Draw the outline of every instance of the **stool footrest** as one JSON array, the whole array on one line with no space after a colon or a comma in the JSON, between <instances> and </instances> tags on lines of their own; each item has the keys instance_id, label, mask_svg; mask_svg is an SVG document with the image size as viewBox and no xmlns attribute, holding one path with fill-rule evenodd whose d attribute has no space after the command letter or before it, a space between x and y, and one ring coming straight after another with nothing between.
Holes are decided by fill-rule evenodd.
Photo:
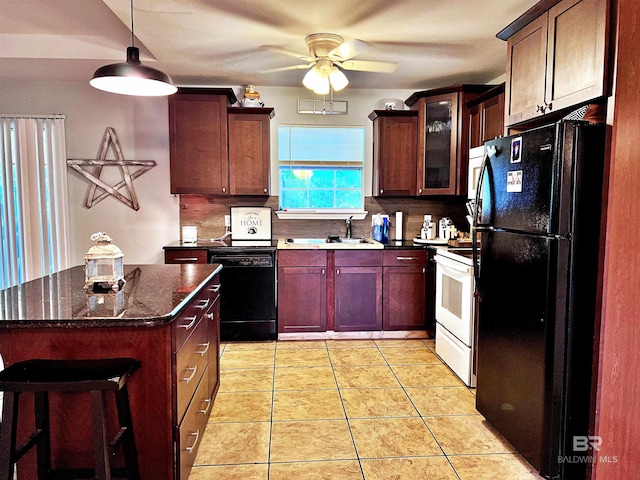
<instances>
[{"instance_id":1,"label":"stool footrest","mask_svg":"<svg viewBox=\"0 0 640 480\"><path fill-rule=\"evenodd\" d=\"M127 427L121 427L119 431L114 437L111 442L110 441L109 447L112 453L114 453L119 447L122 442L124 437L129 431Z\"/></svg>"},{"instance_id":2,"label":"stool footrest","mask_svg":"<svg viewBox=\"0 0 640 480\"><path fill-rule=\"evenodd\" d=\"M14 459L14 464L23 457L39 440L44 434L44 432L42 429L38 429L32 433L26 442L16 448Z\"/></svg>"},{"instance_id":3,"label":"stool footrest","mask_svg":"<svg viewBox=\"0 0 640 480\"><path fill-rule=\"evenodd\" d=\"M48 478L51 480L64 480L95 479L95 469L56 469L50 471ZM126 469L122 468L111 468L111 475L112 479L120 478L127 479L127 474Z\"/></svg>"}]
</instances>

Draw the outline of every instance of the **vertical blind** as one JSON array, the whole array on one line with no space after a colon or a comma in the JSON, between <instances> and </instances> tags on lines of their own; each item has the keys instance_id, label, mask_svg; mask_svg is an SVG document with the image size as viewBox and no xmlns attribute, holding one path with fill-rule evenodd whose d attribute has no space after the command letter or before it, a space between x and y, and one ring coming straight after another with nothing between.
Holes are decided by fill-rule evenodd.
<instances>
[{"instance_id":1,"label":"vertical blind","mask_svg":"<svg viewBox=\"0 0 640 480\"><path fill-rule=\"evenodd\" d=\"M67 193L65 126L64 115L36 117L0 116L0 235L1 239L0 288L5 288L29 280L54 273L70 266L69 219Z\"/></svg>"}]
</instances>

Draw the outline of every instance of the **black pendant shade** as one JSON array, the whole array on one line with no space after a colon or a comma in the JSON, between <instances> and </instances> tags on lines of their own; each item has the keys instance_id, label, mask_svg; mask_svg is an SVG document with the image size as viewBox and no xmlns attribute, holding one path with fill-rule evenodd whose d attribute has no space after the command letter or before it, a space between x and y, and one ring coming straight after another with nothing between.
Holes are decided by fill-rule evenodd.
<instances>
[{"instance_id":1,"label":"black pendant shade","mask_svg":"<svg viewBox=\"0 0 640 480\"><path fill-rule=\"evenodd\" d=\"M178 88L174 86L170 77L162 71L143 65L139 58L139 49L133 45L134 36L133 31L133 0L131 0L131 18L132 46L127 48L127 57L126 62L107 65L96 70L90 82L91 87L113 93L137 96L164 96L174 94Z\"/></svg>"}]
</instances>

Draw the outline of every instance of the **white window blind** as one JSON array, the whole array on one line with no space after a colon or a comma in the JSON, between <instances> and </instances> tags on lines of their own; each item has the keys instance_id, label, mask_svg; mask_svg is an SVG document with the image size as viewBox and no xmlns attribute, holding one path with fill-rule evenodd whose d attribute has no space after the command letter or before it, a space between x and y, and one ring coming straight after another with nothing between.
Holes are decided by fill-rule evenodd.
<instances>
[{"instance_id":1,"label":"white window blind","mask_svg":"<svg viewBox=\"0 0 640 480\"><path fill-rule=\"evenodd\" d=\"M328 213L363 212L363 172L365 141L364 126L323 126L279 125L278 133L279 212L300 213Z\"/></svg>"},{"instance_id":2,"label":"white window blind","mask_svg":"<svg viewBox=\"0 0 640 480\"><path fill-rule=\"evenodd\" d=\"M321 127L299 126L278 126L278 150L279 162L283 162L323 164L332 163L362 165L364 158L364 127Z\"/></svg>"},{"instance_id":3,"label":"white window blind","mask_svg":"<svg viewBox=\"0 0 640 480\"><path fill-rule=\"evenodd\" d=\"M65 121L63 116L30 117L0 116L0 288L6 288L28 280L51 274L70 266L69 218L68 211L65 134Z\"/></svg>"}]
</instances>

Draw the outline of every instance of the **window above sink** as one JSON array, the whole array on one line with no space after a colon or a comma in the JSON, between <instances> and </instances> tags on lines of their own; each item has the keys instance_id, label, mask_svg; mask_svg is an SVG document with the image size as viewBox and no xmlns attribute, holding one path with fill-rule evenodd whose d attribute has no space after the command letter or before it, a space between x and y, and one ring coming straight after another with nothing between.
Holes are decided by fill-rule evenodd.
<instances>
[{"instance_id":1,"label":"window above sink","mask_svg":"<svg viewBox=\"0 0 640 480\"><path fill-rule=\"evenodd\" d=\"M364 142L365 134L363 126L323 126L279 125L278 132L279 210L275 213L282 218L345 219L352 216L356 219L364 219L367 213L364 209L363 179L364 173Z\"/></svg>"}]
</instances>

